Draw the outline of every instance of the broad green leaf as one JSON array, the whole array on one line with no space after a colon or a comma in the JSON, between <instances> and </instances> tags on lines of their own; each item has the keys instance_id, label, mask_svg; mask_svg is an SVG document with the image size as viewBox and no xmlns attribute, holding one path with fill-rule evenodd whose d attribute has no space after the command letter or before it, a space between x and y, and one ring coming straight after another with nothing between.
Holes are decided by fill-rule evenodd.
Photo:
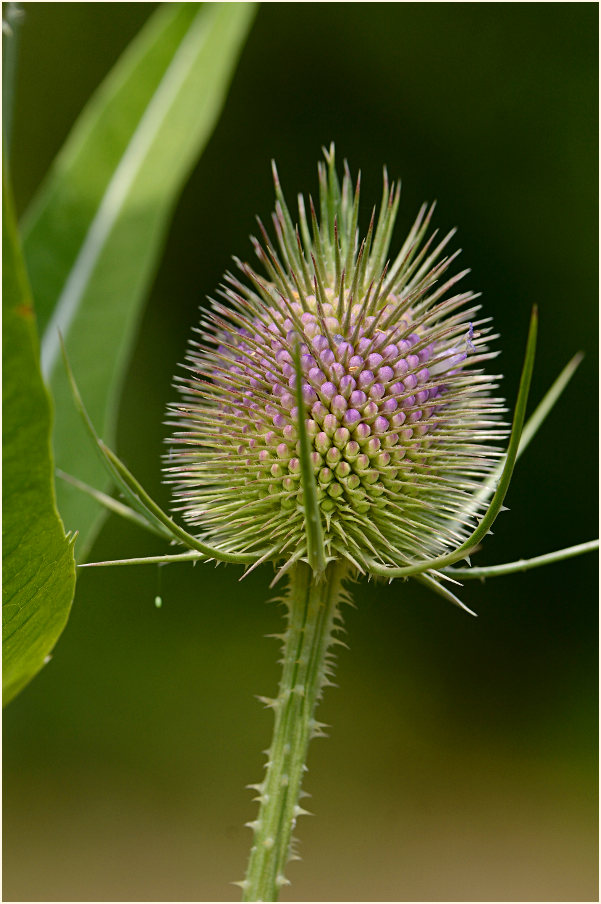
<instances>
[{"instance_id":1,"label":"broad green leaf","mask_svg":"<svg viewBox=\"0 0 601 904\"><path fill-rule=\"evenodd\" d=\"M174 203L183 184L209 138L223 104L235 64L254 15L254 3L206 4L166 4L153 15L82 112L24 222L24 250L37 307L42 345L42 369L55 399L56 417L54 439L57 466L94 487L108 486L101 466L74 409L60 351L60 330L93 420L103 438L112 445L120 389L146 290L153 276ZM64 483L59 486L59 508L67 528L79 530L78 554L81 559L91 544L102 515L93 499Z\"/></svg>"},{"instance_id":2,"label":"broad green leaf","mask_svg":"<svg viewBox=\"0 0 601 904\"><path fill-rule=\"evenodd\" d=\"M51 451L51 403L41 378L35 318L8 188L4 183L3 188L3 583L3 703L10 701L42 667L66 624L75 589L75 566L72 543L66 536L55 506L53 465Z\"/></svg>"}]
</instances>

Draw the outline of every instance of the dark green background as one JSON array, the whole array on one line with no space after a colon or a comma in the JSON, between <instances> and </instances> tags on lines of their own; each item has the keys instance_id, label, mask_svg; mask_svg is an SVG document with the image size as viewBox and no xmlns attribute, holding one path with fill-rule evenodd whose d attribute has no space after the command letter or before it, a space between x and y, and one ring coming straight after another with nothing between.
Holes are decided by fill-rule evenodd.
<instances>
[{"instance_id":1,"label":"dark green background","mask_svg":"<svg viewBox=\"0 0 601 904\"><path fill-rule=\"evenodd\" d=\"M517 468L504 513L477 561L488 564L540 553L596 537L597 375L597 8L595 4L275 4L260 9L217 131L182 196L143 320L121 409L118 450L147 488L168 505L159 472L165 405L176 396L170 384L203 298L214 290L232 254L247 255L256 212L267 218L272 204L269 160L275 156L288 195L315 191L319 148L332 140L364 178L363 226L379 194L382 163L404 183L397 244L424 199L438 198L437 226L458 226L463 263L502 335L504 391L514 399L531 303L540 307L542 329L532 397L537 400L576 350L587 352L581 370ZM319 716L332 725L330 740L313 744L306 785L315 815L299 823L303 863L290 865L286 900L587 900L597 899L596 694L597 623L596 556L590 556L527 574L465 587L463 597L481 616L474 620L413 584L356 587L357 608L346 612L350 650L339 654L338 689L328 691ZM276 645L262 636L280 629L281 611L266 604L268 569L238 584L239 568L181 567L96 570L81 575L71 621L49 666L7 710L4 723L4 899L24 900L230 900L238 894L227 882L242 878L256 805L243 785L259 780L272 720L252 696L276 690ZM17 203L24 210L84 102L152 9L153 4L25 4L12 156ZM95 559L160 553L160 542L111 517L93 550ZM160 580L163 608L152 605Z\"/></svg>"}]
</instances>

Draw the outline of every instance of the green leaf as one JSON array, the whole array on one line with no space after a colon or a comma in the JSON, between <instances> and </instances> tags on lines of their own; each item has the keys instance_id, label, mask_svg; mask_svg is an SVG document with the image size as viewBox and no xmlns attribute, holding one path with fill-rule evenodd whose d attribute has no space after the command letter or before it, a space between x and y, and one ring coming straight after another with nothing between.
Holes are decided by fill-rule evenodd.
<instances>
[{"instance_id":1,"label":"green leaf","mask_svg":"<svg viewBox=\"0 0 601 904\"><path fill-rule=\"evenodd\" d=\"M113 445L118 398L145 293L154 273L173 207L184 182L208 140L221 110L233 69L254 14L254 3L216 4L165 4L152 16L82 112L24 223L24 249L36 303L42 343L42 369L52 389L56 410L54 440L57 466L93 486L107 488L106 478L70 401L70 392L60 353L60 329L93 419L105 439ZM67 527L79 530L78 554L83 558L94 537L102 513L92 499L67 485L59 486L59 508Z\"/></svg>"},{"instance_id":2,"label":"green leaf","mask_svg":"<svg viewBox=\"0 0 601 904\"><path fill-rule=\"evenodd\" d=\"M41 378L34 312L8 187L3 175L3 538L3 704L9 702L40 670L66 624L75 589L75 567L72 542L66 536L56 509L51 448L51 403Z\"/></svg>"}]
</instances>

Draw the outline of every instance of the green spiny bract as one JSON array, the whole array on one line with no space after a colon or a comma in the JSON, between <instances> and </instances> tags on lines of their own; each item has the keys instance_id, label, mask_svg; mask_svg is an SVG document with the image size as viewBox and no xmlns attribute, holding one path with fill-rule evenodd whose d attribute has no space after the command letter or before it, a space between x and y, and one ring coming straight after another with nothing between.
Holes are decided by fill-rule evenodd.
<instances>
[{"instance_id":1,"label":"green spiny bract","mask_svg":"<svg viewBox=\"0 0 601 904\"><path fill-rule=\"evenodd\" d=\"M175 506L206 541L229 553L273 549L272 560L306 555L305 514L301 481L299 428L307 432L326 555L366 567L364 557L401 567L413 559L439 555L458 546L470 531L470 519L462 517L501 453L491 443L507 435L500 418L502 400L489 396L497 378L486 375L479 365L495 355L485 345L493 338L488 319L476 319L480 308L472 291L452 293L453 287L468 271L441 279L456 255L441 256L454 231L436 243L436 232L427 237L434 205L424 205L394 261L387 259L401 188L389 183L386 173L379 217L373 213L365 239L358 241L359 178L354 190L347 166L340 186L331 149L319 166L319 218L310 198L308 215L302 196L298 198L298 226L294 225L274 168L276 202L273 220L276 246L259 220L262 242L251 239L264 274L237 260L244 282L229 273L201 323L201 342L190 342L186 377L179 380L182 402L170 409L170 423L177 428L164 471L175 486ZM304 411L297 411L295 355L299 344Z\"/></svg>"}]
</instances>

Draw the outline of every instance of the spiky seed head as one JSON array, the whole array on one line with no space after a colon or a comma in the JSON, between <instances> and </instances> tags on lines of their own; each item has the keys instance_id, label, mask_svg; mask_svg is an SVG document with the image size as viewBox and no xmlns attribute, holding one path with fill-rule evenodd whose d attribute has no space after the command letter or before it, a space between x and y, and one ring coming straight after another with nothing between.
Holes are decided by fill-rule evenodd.
<instances>
[{"instance_id":1,"label":"spiky seed head","mask_svg":"<svg viewBox=\"0 0 601 904\"><path fill-rule=\"evenodd\" d=\"M174 484L175 508L208 542L230 552L275 551L270 558L287 559L307 553L298 431L307 431L326 555L362 564L365 556L393 566L444 553L459 544L471 527L463 512L474 512L474 494L494 466L499 453L493 444L507 434L500 418L502 400L491 396L497 377L486 376L480 365L495 355L486 344L495 338L471 291L456 292L454 286L468 270L449 277L445 274L456 255L442 256L453 231L440 240L435 232L427 236L434 207L424 205L394 261L387 259L401 188L389 183L385 170L382 205L361 242L358 237L359 179L354 189L347 165L340 185L332 146L319 166L319 213L299 195L297 226L287 208L274 165L276 201L273 217L275 245L259 220L262 241L251 239L262 273L236 259L241 279L228 272L209 311L202 316L199 340L190 341L185 376L177 381L182 401L170 409L170 423L176 427L165 467L166 478ZM303 410L297 410L294 355L300 343Z\"/></svg>"}]
</instances>

